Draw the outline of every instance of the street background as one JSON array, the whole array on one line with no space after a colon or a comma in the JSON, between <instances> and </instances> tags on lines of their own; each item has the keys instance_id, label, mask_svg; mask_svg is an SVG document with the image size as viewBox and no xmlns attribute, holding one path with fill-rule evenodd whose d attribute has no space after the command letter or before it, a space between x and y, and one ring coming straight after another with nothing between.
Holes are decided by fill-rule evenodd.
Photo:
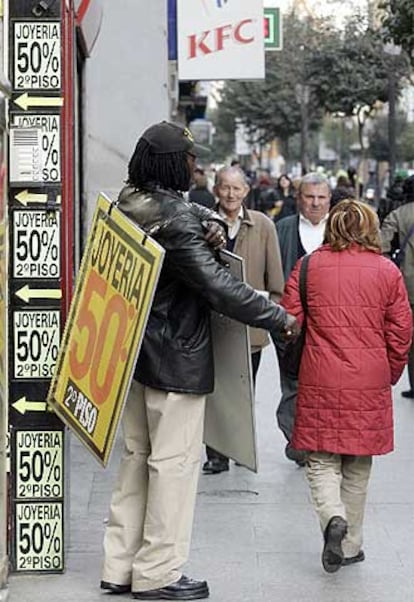
<instances>
[{"instance_id":1,"label":"street background","mask_svg":"<svg viewBox=\"0 0 414 602\"><path fill-rule=\"evenodd\" d=\"M256 475L231 463L229 472L216 475L201 475L200 479L190 561L185 570L190 577L208 579L211 602L249 602L253 600L301 602L411 602L414 598L414 511L414 439L413 435L414 403L400 396L400 391L407 388L406 373L394 389L395 409L395 453L375 459L369 492L365 529L366 562L344 568L332 576L324 573L320 561L322 539L316 517L312 509L303 470L284 458L284 440L276 425L274 415L279 396L279 376L273 349L269 346L264 353L258 375L256 412L260 472ZM12 575L10 579L10 600L18 602L102 602L107 595L99 591L101 553L104 524L122 445L119 437L108 469L102 469L77 440L72 437L70 459L70 523L67 522L67 572L62 575ZM129 594L119 599L130 599Z\"/></svg>"}]
</instances>

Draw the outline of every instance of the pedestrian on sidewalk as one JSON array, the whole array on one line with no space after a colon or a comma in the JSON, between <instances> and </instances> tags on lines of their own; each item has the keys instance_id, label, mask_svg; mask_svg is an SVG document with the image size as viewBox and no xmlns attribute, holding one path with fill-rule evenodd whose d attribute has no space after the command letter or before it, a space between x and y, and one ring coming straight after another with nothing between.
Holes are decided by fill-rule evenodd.
<instances>
[{"instance_id":1,"label":"pedestrian on sidewalk","mask_svg":"<svg viewBox=\"0 0 414 602\"><path fill-rule=\"evenodd\" d=\"M217 172L214 192L218 200L216 210L226 223L228 228L226 248L243 258L246 275L246 282L255 289L276 303L280 301L283 292L284 280L277 235L273 222L265 215L258 211L247 209L244 203L250 189L244 173L240 167L225 167ZM250 329L252 375L254 386L260 362L262 349L269 344L268 333L261 329ZM208 446L206 448L207 460L203 465L203 472L207 474L216 474L229 470L229 458Z\"/></svg>"},{"instance_id":2,"label":"pedestrian on sidewalk","mask_svg":"<svg viewBox=\"0 0 414 602\"><path fill-rule=\"evenodd\" d=\"M328 215L324 245L310 255L307 272L306 337L299 374L295 424L292 439L293 448L307 451L306 472L315 509L320 521L324 540L322 563L327 572L336 572L341 566L364 560L362 527L372 456L386 454L393 450L393 418L391 385L396 384L405 366L411 339L412 320L410 307L401 272L391 261L382 255L378 217L368 205L352 200L344 200L337 204ZM288 280L282 303L302 324L305 317L300 298L299 285L300 261Z\"/></svg>"},{"instance_id":3,"label":"pedestrian on sidewalk","mask_svg":"<svg viewBox=\"0 0 414 602\"><path fill-rule=\"evenodd\" d=\"M298 215L292 215L275 222L278 235L285 281L287 281L298 259L318 248L323 242L325 227L330 206L331 191L328 179L324 175L314 172L307 174L301 179L298 190ZM295 409L298 383L296 379L285 373L280 362L280 379L282 394L276 413L277 422L287 441L285 448L285 456L290 460L295 462L300 466L304 466L304 454L297 450L293 449L290 443L292 436L295 414Z\"/></svg>"},{"instance_id":4,"label":"pedestrian on sidewalk","mask_svg":"<svg viewBox=\"0 0 414 602\"><path fill-rule=\"evenodd\" d=\"M288 339L297 335L296 321L283 309L235 278L217 260L214 250L205 237L204 216L216 215L207 209L184 199L181 192L189 189L195 161L194 146L190 131L182 126L163 122L147 129L140 138L128 166L128 183L119 195L118 208L161 244L166 252L122 421L125 445L117 482L113 492L104 543L104 558L101 588L113 594L131 592L134 598L144 600L164 599L187 600L206 598L209 594L208 582L190 579L181 572L188 557L201 456L205 398L214 388L214 367L210 326L210 308L249 325L265 328L275 335L282 332Z\"/></svg>"},{"instance_id":5,"label":"pedestrian on sidewalk","mask_svg":"<svg viewBox=\"0 0 414 602\"><path fill-rule=\"evenodd\" d=\"M402 272L406 287L413 315L414 317L414 176L410 176L403 181L402 190L404 204L389 213L385 218L381 227L382 245L383 252L390 255L391 253L391 245L395 236L398 240L398 249L400 249L399 262L399 266ZM409 389L401 392L402 396L409 399L414 399L414 338L409 352L408 365Z\"/></svg>"}]
</instances>

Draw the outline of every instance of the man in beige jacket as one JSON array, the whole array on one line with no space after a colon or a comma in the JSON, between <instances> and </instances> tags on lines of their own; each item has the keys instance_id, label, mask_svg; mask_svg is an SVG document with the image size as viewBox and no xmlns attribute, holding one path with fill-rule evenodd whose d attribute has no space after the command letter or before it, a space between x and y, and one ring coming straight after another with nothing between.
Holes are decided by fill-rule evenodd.
<instances>
[{"instance_id":1,"label":"man in beige jacket","mask_svg":"<svg viewBox=\"0 0 414 602\"><path fill-rule=\"evenodd\" d=\"M263 213L245 208L243 202L250 190L244 173L238 166L222 168L217 174L214 192L218 200L216 209L228 225L228 236L226 248L244 259L245 270L247 283L270 298L274 302L278 303L282 295L284 284L283 272L279 246L276 230L272 221ZM261 351L269 342L268 334L265 330L251 328L250 332L253 379L255 380L260 361ZM229 459L207 446L207 460L203 466L203 472L207 474L215 474L229 470Z\"/></svg>"}]
</instances>

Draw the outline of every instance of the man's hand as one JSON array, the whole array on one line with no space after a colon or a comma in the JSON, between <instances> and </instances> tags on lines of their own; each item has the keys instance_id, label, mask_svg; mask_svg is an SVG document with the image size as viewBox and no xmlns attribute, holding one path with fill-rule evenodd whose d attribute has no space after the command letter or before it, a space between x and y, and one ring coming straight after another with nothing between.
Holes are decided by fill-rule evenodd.
<instances>
[{"instance_id":1,"label":"man's hand","mask_svg":"<svg viewBox=\"0 0 414 602\"><path fill-rule=\"evenodd\" d=\"M301 330L299 325L295 317L291 314L287 314L286 324L284 329L282 332L282 336L283 340L287 342L294 341L299 335Z\"/></svg>"},{"instance_id":2,"label":"man's hand","mask_svg":"<svg viewBox=\"0 0 414 602\"><path fill-rule=\"evenodd\" d=\"M209 245L215 250L219 250L225 248L226 244L226 233L224 227L215 221L206 221L205 223L207 230L205 234L205 238Z\"/></svg>"}]
</instances>

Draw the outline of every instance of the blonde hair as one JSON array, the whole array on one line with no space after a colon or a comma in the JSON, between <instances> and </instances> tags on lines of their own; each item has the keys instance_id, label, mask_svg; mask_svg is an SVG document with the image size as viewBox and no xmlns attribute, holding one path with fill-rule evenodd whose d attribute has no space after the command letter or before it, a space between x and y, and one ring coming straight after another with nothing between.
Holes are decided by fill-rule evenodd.
<instances>
[{"instance_id":1,"label":"blonde hair","mask_svg":"<svg viewBox=\"0 0 414 602\"><path fill-rule=\"evenodd\" d=\"M381 244L379 228L379 223L377 215L371 207L365 203L350 199L345 199L333 207L328 216L325 232L325 238L324 242L329 244L333 250L338 251L346 249L355 243L369 250L377 252L381 252Z\"/></svg>"}]
</instances>

